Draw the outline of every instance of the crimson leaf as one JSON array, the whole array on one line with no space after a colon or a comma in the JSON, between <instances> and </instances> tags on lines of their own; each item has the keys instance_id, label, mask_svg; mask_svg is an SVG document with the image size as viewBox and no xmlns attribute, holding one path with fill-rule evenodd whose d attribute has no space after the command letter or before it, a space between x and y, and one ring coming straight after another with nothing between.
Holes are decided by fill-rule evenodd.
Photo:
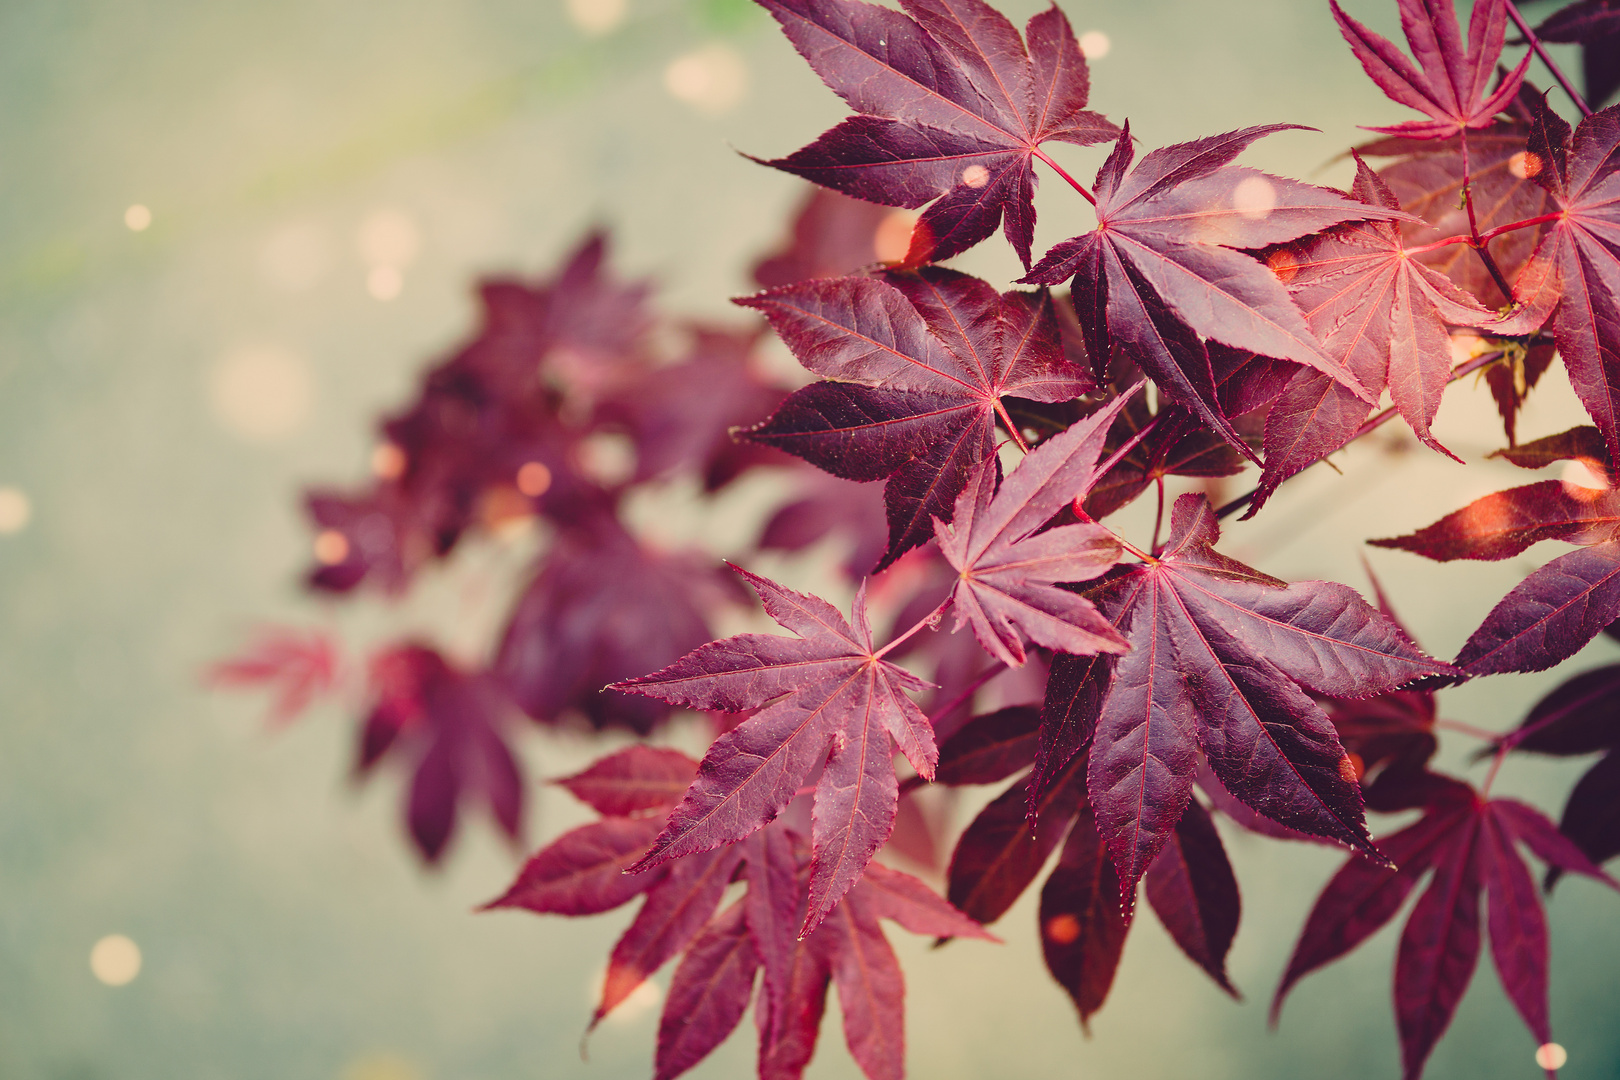
<instances>
[{"instance_id":1,"label":"crimson leaf","mask_svg":"<svg viewBox=\"0 0 1620 1080\"><path fill-rule=\"evenodd\" d=\"M808 63L857 113L791 156L764 163L872 202L914 208L939 198L917 222L906 264L945 260L990 236L1005 217L1005 234L1027 267L1033 238L1033 159L1048 139L1086 145L1111 139L1119 129L1100 115L1084 110L1090 88L1087 67L1066 17L1054 6L1030 19L1023 40L1005 17L979 0L905 0L906 14L853 0L761 0Z\"/></svg>"},{"instance_id":2,"label":"crimson leaf","mask_svg":"<svg viewBox=\"0 0 1620 1080\"><path fill-rule=\"evenodd\" d=\"M1346 15L1335 0L1329 1L1342 33L1371 79L1392 99L1427 114L1432 119L1369 129L1414 138L1439 139L1470 128L1483 128L1513 100L1530 62L1530 54L1488 94L1487 88L1505 41L1506 10L1503 0L1481 0L1474 4L1465 47L1452 0L1398 0L1403 28L1419 68L1392 43Z\"/></svg>"},{"instance_id":3,"label":"crimson leaf","mask_svg":"<svg viewBox=\"0 0 1620 1080\"><path fill-rule=\"evenodd\" d=\"M1024 664L1026 640L1070 654L1123 651L1125 642L1089 601L1054 584L1093 579L1113 565L1123 551L1116 536L1098 524L1081 523L1035 532L1093 485L1099 455L1113 420L1137 388L1133 388L1104 408L1043 443L1019 463L997 491L998 463L992 458L981 464L958 499L953 524L934 521L941 552L959 576L953 594L958 629L967 623L986 652L1012 667Z\"/></svg>"},{"instance_id":4,"label":"crimson leaf","mask_svg":"<svg viewBox=\"0 0 1620 1080\"><path fill-rule=\"evenodd\" d=\"M826 602L740 570L760 595L769 614L799 637L747 634L704 645L657 673L615 684L617 690L646 694L680 706L728 711L761 710L713 742L692 785L638 870L744 838L777 816L816 768L826 763L816 787L813 822L814 855L810 881L811 903L802 931L809 934L851 886L893 829L897 784L891 762L891 739L921 776L931 777L938 757L930 724L905 693L928 685L874 653L863 592L855 598L854 628Z\"/></svg>"},{"instance_id":5,"label":"crimson leaf","mask_svg":"<svg viewBox=\"0 0 1620 1080\"><path fill-rule=\"evenodd\" d=\"M1043 401L1066 401L1093 387L1089 373L1064 357L1050 299L1044 291L997 293L983 281L941 268L809 281L739 299L738 303L761 311L804 366L827 379L793 393L770 419L747 432L748 438L788 451L835 475L859 481L888 480L885 494L891 541L878 569L932 536L932 517L947 519L972 470L994 453L993 433L1003 394Z\"/></svg>"},{"instance_id":6,"label":"crimson leaf","mask_svg":"<svg viewBox=\"0 0 1620 1080\"><path fill-rule=\"evenodd\" d=\"M1202 496L1184 496L1175 503L1170 540L1154 560L1109 581L1098 603L1121 628L1133 648L1106 673L1070 680L1077 708L1067 709L1048 692L1047 710L1072 715L1076 735L1068 745L1092 744L1087 786L1130 908L1137 882L1168 839L1188 803L1201 749L1225 787L1237 798L1280 824L1370 851L1356 774L1326 716L1303 690L1348 698L1382 692L1424 676L1450 671L1418 651L1392 623L1345 586L1322 582L1282 583L1215 552L1218 525ZM1048 769L1062 763L1056 754L1046 759Z\"/></svg>"},{"instance_id":7,"label":"crimson leaf","mask_svg":"<svg viewBox=\"0 0 1620 1080\"><path fill-rule=\"evenodd\" d=\"M1348 221L1407 217L1402 212L1368 205L1335 192L1228 164L1254 141L1291 125L1255 127L1152 151L1127 175L1135 153L1128 126L1096 177L1097 230L1056 245L1023 280L1051 285L1073 277L1073 299L1091 356L1106 357L1116 337L1150 378L1249 457L1259 460L1232 428L1219 401L1204 338L1264 356L1294 361L1324 372L1366 401L1374 398L1345 364L1324 350L1274 275L1263 264L1233 248L1258 248L1281 243Z\"/></svg>"}]
</instances>

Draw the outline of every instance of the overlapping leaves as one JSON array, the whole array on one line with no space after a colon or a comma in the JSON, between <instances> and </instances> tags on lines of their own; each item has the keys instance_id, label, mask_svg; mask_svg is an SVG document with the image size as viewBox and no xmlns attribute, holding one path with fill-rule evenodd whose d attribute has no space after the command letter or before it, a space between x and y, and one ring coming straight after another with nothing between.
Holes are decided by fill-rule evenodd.
<instances>
[{"instance_id":1,"label":"overlapping leaves","mask_svg":"<svg viewBox=\"0 0 1620 1080\"><path fill-rule=\"evenodd\" d=\"M762 312L803 365L825 379L792 394L769 420L747 432L747 438L786 450L837 476L862 481L887 480L885 499L890 529L889 547L878 569L932 536L932 518L950 519L954 502L975 468L993 454L995 424L1004 394L1040 401L1069 401L1093 387L1089 373L1064 356L1049 296L1043 291L997 293L984 281L936 267L912 273L894 272L803 282L737 301Z\"/></svg>"},{"instance_id":2,"label":"overlapping leaves","mask_svg":"<svg viewBox=\"0 0 1620 1080\"><path fill-rule=\"evenodd\" d=\"M676 751L631 747L560 783L604 816L564 835L531 857L506 893L486 907L582 917L607 911L645 895L645 902L612 951L592 1025L604 1018L668 961L684 954L674 973L659 1029L655 1077L670 1080L695 1066L732 1033L753 1000L759 1031L759 1074L766 1080L796 1080L812 1058L830 984L837 984L849 1050L870 1080L899 1080L904 1070L903 979L878 920L888 918L914 933L995 939L913 877L873 863L815 932L800 937L807 910L810 856L802 836L778 821L740 844L683 856L638 873L625 872L646 849L698 766ZM743 897L716 914L728 886L739 878L747 884Z\"/></svg>"},{"instance_id":3,"label":"overlapping leaves","mask_svg":"<svg viewBox=\"0 0 1620 1080\"><path fill-rule=\"evenodd\" d=\"M1054 6L1030 18L1023 40L1011 22L980 0L905 0L905 14L855 0L760 0L815 71L858 113L792 155L766 163L867 201L913 208L938 199L919 219L906 260L908 266L950 258L991 235L999 224L1027 267L1030 261L1035 216L1033 160L1042 143L1054 140L1085 146L1115 137L1118 127L1085 107L1089 91L1088 68L1065 15Z\"/></svg>"},{"instance_id":4,"label":"overlapping leaves","mask_svg":"<svg viewBox=\"0 0 1620 1080\"><path fill-rule=\"evenodd\" d=\"M1402 212L1356 201L1342 194L1229 164L1252 142L1290 125L1255 127L1152 151L1129 173L1135 150L1127 127L1094 183L1098 229L1055 246L1024 279L1049 285L1073 278L1072 295L1090 355L1107 358L1116 340L1151 379L1247 457L1259 459L1235 431L1221 406L1205 340L1318 369L1369 403L1374 398L1345 363L1324 350L1276 277L1261 262L1238 250L1284 243L1347 221L1403 218Z\"/></svg>"}]
</instances>

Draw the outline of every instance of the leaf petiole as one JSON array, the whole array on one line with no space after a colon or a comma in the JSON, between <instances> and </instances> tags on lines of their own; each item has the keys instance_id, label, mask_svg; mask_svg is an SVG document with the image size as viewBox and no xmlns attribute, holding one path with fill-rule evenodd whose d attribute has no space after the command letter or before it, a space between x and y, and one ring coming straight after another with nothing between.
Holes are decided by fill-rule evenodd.
<instances>
[{"instance_id":1,"label":"leaf petiole","mask_svg":"<svg viewBox=\"0 0 1620 1080\"><path fill-rule=\"evenodd\" d=\"M1052 159L1042 150L1037 148L1033 150L1033 155L1054 170L1089 202L1095 207L1096 199L1092 193Z\"/></svg>"},{"instance_id":2,"label":"leaf petiole","mask_svg":"<svg viewBox=\"0 0 1620 1080\"><path fill-rule=\"evenodd\" d=\"M902 634L892 640L872 655L872 659L879 659L920 631L926 628L936 628L945 612L951 604L955 593L945 598L937 607Z\"/></svg>"}]
</instances>

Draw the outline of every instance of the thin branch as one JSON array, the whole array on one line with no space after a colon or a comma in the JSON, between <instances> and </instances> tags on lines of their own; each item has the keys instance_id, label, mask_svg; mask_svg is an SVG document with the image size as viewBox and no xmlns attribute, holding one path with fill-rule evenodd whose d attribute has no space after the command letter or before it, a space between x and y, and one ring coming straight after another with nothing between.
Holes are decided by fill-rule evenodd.
<instances>
[{"instance_id":1,"label":"thin branch","mask_svg":"<svg viewBox=\"0 0 1620 1080\"><path fill-rule=\"evenodd\" d=\"M1463 197L1470 226L1471 246L1476 251L1506 301L1512 301L1513 289L1489 252L1478 226L1471 188L1471 169L1467 130L1464 126L1460 132L1460 144L1463 170L1462 183Z\"/></svg>"},{"instance_id":2,"label":"thin branch","mask_svg":"<svg viewBox=\"0 0 1620 1080\"><path fill-rule=\"evenodd\" d=\"M1156 477L1157 485L1157 506L1151 544L1151 550L1157 552L1160 546L1159 542L1164 513L1165 499L1165 484L1163 474Z\"/></svg>"},{"instance_id":3,"label":"thin branch","mask_svg":"<svg viewBox=\"0 0 1620 1080\"><path fill-rule=\"evenodd\" d=\"M1564 216L1564 211L1557 211L1495 227L1480 234L1478 241L1483 244L1506 233L1547 223L1558 220ZM1404 249L1404 255L1411 256L1421 254L1450 245L1475 243L1475 238L1467 234L1459 234L1421 246Z\"/></svg>"},{"instance_id":4,"label":"thin branch","mask_svg":"<svg viewBox=\"0 0 1620 1080\"><path fill-rule=\"evenodd\" d=\"M952 602L955 592L949 595L931 612L902 634L890 641L873 655L873 659L880 659L892 650L925 628L933 628L937 627L943 615Z\"/></svg>"},{"instance_id":5,"label":"thin branch","mask_svg":"<svg viewBox=\"0 0 1620 1080\"><path fill-rule=\"evenodd\" d=\"M1533 51L1557 81L1584 117L1592 115L1592 110L1581 94L1577 91L1558 65L1548 55L1538 37L1523 18L1513 0L1506 0L1505 5L1506 12L1515 24Z\"/></svg>"},{"instance_id":6,"label":"thin branch","mask_svg":"<svg viewBox=\"0 0 1620 1080\"><path fill-rule=\"evenodd\" d=\"M1488 365L1504 355L1504 350L1495 350L1473 358L1460 364L1454 368L1448 380L1448 385ZM1375 430L1399 414L1399 410L1392 406L1383 410L1362 424L1343 445L1347 446ZM1225 504L1215 512L1217 519L1224 519L1251 503L1258 491L1256 487ZM1327 460L1325 456L1311 464Z\"/></svg>"},{"instance_id":7,"label":"thin branch","mask_svg":"<svg viewBox=\"0 0 1620 1080\"><path fill-rule=\"evenodd\" d=\"M1037 148L1033 152L1034 156L1042 161L1056 172L1095 207L1096 199L1093 194L1053 160L1043 151Z\"/></svg>"},{"instance_id":8,"label":"thin branch","mask_svg":"<svg viewBox=\"0 0 1620 1080\"><path fill-rule=\"evenodd\" d=\"M981 673L963 690L944 706L934 711L928 718L930 725L937 728L939 723L968 701L986 684L993 678L1007 668L1004 662L997 660Z\"/></svg>"}]
</instances>

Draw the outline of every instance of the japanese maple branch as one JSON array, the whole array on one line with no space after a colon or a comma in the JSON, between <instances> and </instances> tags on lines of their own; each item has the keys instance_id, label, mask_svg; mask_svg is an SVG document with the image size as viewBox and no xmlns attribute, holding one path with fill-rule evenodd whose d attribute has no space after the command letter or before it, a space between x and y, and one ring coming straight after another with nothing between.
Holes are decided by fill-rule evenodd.
<instances>
[{"instance_id":1,"label":"japanese maple branch","mask_svg":"<svg viewBox=\"0 0 1620 1080\"><path fill-rule=\"evenodd\" d=\"M1471 166L1466 125L1460 132L1460 145L1463 171L1462 178L1463 197L1470 227L1471 246L1477 253L1505 299L1511 302L1513 289L1485 245L1489 242L1481 237L1471 187Z\"/></svg>"},{"instance_id":2,"label":"japanese maple branch","mask_svg":"<svg viewBox=\"0 0 1620 1080\"><path fill-rule=\"evenodd\" d=\"M1056 172L1095 207L1097 198L1043 151L1037 148L1033 152L1034 156L1046 164Z\"/></svg>"},{"instance_id":3,"label":"japanese maple branch","mask_svg":"<svg viewBox=\"0 0 1620 1080\"><path fill-rule=\"evenodd\" d=\"M1473 358L1456 366L1448 379L1448 385L1483 368L1504 355L1504 350L1495 350ZM1392 406L1383 410L1362 424L1343 445L1347 446L1382 426L1399 413L1398 409ZM1258 492L1256 487L1228 502L1215 512L1217 519L1224 519L1249 504ZM1311 464L1326 460L1324 456Z\"/></svg>"},{"instance_id":4,"label":"japanese maple branch","mask_svg":"<svg viewBox=\"0 0 1620 1080\"><path fill-rule=\"evenodd\" d=\"M1583 97L1573 86L1561 69L1548 55L1538 37L1523 18L1513 0L1505 0L1505 10L1535 54L1560 85L1584 117L1592 115L1592 110Z\"/></svg>"},{"instance_id":5,"label":"japanese maple branch","mask_svg":"<svg viewBox=\"0 0 1620 1080\"><path fill-rule=\"evenodd\" d=\"M1481 233L1477 239L1478 243L1485 243L1505 233L1535 226L1560 219L1563 215L1562 210L1498 226ZM1425 245L1404 249L1404 254L1408 257L1425 253L1450 245L1461 244L1474 244L1477 240L1474 236L1467 234L1458 234Z\"/></svg>"}]
</instances>

